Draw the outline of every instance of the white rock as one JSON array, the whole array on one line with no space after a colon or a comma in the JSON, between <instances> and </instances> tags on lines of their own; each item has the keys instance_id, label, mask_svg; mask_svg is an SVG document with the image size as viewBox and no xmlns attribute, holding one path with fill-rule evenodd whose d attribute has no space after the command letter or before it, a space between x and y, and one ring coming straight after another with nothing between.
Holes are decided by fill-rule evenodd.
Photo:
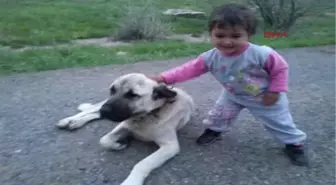
<instances>
[{"instance_id":1,"label":"white rock","mask_svg":"<svg viewBox=\"0 0 336 185\"><path fill-rule=\"evenodd\" d=\"M195 11L187 9L169 9L165 11L164 10L163 14L168 15L205 15L205 12L197 11Z\"/></svg>"},{"instance_id":2,"label":"white rock","mask_svg":"<svg viewBox=\"0 0 336 185\"><path fill-rule=\"evenodd\" d=\"M122 56L127 54L127 52L124 52L120 51L116 53L117 55Z\"/></svg>"}]
</instances>

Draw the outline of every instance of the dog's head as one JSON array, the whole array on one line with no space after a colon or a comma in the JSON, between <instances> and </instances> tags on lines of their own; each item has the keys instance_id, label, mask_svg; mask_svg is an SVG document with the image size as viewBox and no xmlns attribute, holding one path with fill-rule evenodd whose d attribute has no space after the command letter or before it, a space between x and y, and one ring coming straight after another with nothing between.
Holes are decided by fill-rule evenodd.
<instances>
[{"instance_id":1,"label":"dog's head","mask_svg":"<svg viewBox=\"0 0 336 185\"><path fill-rule=\"evenodd\" d=\"M105 104L101 107L100 111L101 117L112 121L119 122L123 121L136 115L149 113L158 108L162 106L169 100L174 98L177 94L176 92L168 88L167 86L159 84L156 82L150 79L143 74L137 73L132 73L130 74L124 75L118 78L110 85L109 89L110 93L110 97Z\"/></svg>"}]
</instances>

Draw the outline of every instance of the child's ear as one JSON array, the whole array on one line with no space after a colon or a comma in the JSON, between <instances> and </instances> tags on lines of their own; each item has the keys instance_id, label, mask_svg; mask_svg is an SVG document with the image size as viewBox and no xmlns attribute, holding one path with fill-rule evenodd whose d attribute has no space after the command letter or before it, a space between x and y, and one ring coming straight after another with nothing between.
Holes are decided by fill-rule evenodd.
<instances>
[{"instance_id":1,"label":"child's ear","mask_svg":"<svg viewBox=\"0 0 336 185\"><path fill-rule=\"evenodd\" d=\"M177 92L171 89L170 89L165 85L160 85L154 88L152 96L154 100L155 100L159 99L164 98L168 99L173 98L177 95Z\"/></svg>"}]
</instances>

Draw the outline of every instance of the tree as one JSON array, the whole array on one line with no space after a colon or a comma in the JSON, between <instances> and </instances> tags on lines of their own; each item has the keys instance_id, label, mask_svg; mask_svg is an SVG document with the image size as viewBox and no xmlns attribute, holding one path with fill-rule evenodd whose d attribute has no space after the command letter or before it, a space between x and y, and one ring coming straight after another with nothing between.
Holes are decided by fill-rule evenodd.
<instances>
[{"instance_id":1,"label":"tree","mask_svg":"<svg viewBox=\"0 0 336 185\"><path fill-rule=\"evenodd\" d=\"M288 31L294 24L298 19L306 15L312 7L312 4L310 0L250 0L258 9L263 20L266 30L277 31Z\"/></svg>"}]
</instances>

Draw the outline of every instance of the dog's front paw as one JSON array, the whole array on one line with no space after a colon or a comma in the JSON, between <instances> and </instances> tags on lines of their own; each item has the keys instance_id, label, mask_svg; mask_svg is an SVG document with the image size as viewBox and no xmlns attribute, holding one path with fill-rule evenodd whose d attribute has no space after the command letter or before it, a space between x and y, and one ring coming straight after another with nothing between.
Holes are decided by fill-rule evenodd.
<instances>
[{"instance_id":1,"label":"dog's front paw","mask_svg":"<svg viewBox=\"0 0 336 185\"><path fill-rule=\"evenodd\" d=\"M83 126L84 125L83 121L71 118L72 117L68 117L68 118L63 119L59 121L59 122L55 125L59 128L72 130L77 129Z\"/></svg>"},{"instance_id":2,"label":"dog's front paw","mask_svg":"<svg viewBox=\"0 0 336 185\"><path fill-rule=\"evenodd\" d=\"M125 182L127 183L123 182L123 183L119 185L141 185L143 184L134 183L130 182L132 183Z\"/></svg>"},{"instance_id":3,"label":"dog's front paw","mask_svg":"<svg viewBox=\"0 0 336 185\"><path fill-rule=\"evenodd\" d=\"M138 181L126 179L127 180L125 180L119 185L142 185L144 184Z\"/></svg>"},{"instance_id":4,"label":"dog's front paw","mask_svg":"<svg viewBox=\"0 0 336 185\"><path fill-rule=\"evenodd\" d=\"M72 119L70 118L66 118L61 120L55 125L59 128L67 128L70 123L71 125Z\"/></svg>"},{"instance_id":5,"label":"dog's front paw","mask_svg":"<svg viewBox=\"0 0 336 185\"><path fill-rule=\"evenodd\" d=\"M106 149L113 150L121 150L127 148L128 144L126 143L120 143L116 141L115 141L108 136L103 136L100 140L99 142L102 147Z\"/></svg>"}]
</instances>

